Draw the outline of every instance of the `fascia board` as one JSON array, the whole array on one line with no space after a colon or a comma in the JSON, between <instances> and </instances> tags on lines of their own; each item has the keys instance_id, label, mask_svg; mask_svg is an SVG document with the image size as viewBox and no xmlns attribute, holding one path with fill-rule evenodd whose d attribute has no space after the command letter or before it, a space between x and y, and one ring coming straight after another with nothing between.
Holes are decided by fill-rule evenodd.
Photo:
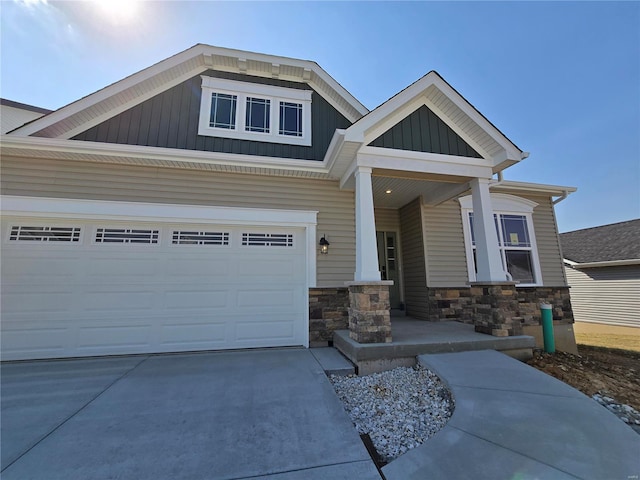
<instances>
[{"instance_id":1,"label":"fascia board","mask_svg":"<svg viewBox=\"0 0 640 480\"><path fill-rule=\"evenodd\" d=\"M433 84L488 134L499 144L505 149L507 158L521 160L523 152L490 122L473 106L441 77L434 73L435 78Z\"/></svg>"},{"instance_id":2,"label":"fascia board","mask_svg":"<svg viewBox=\"0 0 640 480\"><path fill-rule=\"evenodd\" d=\"M286 170L291 169L326 174L330 173L324 161L320 162L305 160L285 159L248 155L175 149L169 148L79 141L38 137L12 137L7 135L0 137L0 148L3 150L11 148L20 150L26 153L41 151L67 152L71 154L85 155L89 162L92 155L109 156L116 158L132 157L160 161L167 161L263 168L269 168L277 170Z\"/></svg>"},{"instance_id":3,"label":"fascia board","mask_svg":"<svg viewBox=\"0 0 640 480\"><path fill-rule=\"evenodd\" d=\"M386 128L382 133L397 123L387 122L384 121L387 117L392 116L394 112L421 95L433 82L433 71L400 92L393 97L374 109L353 125L348 128L346 132L346 139L350 141L364 141L371 129L382 122L378 129Z\"/></svg>"},{"instance_id":4,"label":"fascia board","mask_svg":"<svg viewBox=\"0 0 640 480\"><path fill-rule=\"evenodd\" d=\"M358 140L368 144L422 105L426 105L440 117L444 122L469 143L484 157L494 159L494 166L505 163L505 159L515 163L521 160L523 152L521 151L466 100L436 73L432 71L378 107L347 129L346 138L354 141ZM430 86L437 88L504 149L502 156L493 158L459 128L435 105L429 99L426 93Z\"/></svg>"},{"instance_id":5,"label":"fascia board","mask_svg":"<svg viewBox=\"0 0 640 480\"><path fill-rule=\"evenodd\" d=\"M95 104L119 93L135 85L201 54L203 45L197 45L166 59L99 90L80 99L22 127L13 131L12 135L28 136L83 110Z\"/></svg>"},{"instance_id":6,"label":"fascia board","mask_svg":"<svg viewBox=\"0 0 640 480\"><path fill-rule=\"evenodd\" d=\"M545 194L555 196L562 195L565 193L573 193L577 191L577 187L562 186L545 184L511 181L506 180L489 186L493 190L510 190Z\"/></svg>"},{"instance_id":7,"label":"fascia board","mask_svg":"<svg viewBox=\"0 0 640 480\"><path fill-rule=\"evenodd\" d=\"M491 178L492 174L491 167L482 163L483 159L472 159L465 157L399 150L373 147L362 147L358 153L356 160L358 166L386 169L467 177Z\"/></svg>"},{"instance_id":8,"label":"fascia board","mask_svg":"<svg viewBox=\"0 0 640 480\"><path fill-rule=\"evenodd\" d=\"M593 262L589 262L581 263L574 262L565 258L563 261L567 264L576 269L593 268L609 267L618 266L627 266L640 265L640 259L630 259L610 261Z\"/></svg>"}]
</instances>

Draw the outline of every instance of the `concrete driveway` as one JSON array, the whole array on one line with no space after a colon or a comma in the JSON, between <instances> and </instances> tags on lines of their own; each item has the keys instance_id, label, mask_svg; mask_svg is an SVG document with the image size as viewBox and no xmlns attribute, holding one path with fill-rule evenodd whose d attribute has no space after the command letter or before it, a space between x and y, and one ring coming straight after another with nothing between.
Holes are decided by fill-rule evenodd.
<instances>
[{"instance_id":1,"label":"concrete driveway","mask_svg":"<svg viewBox=\"0 0 640 480\"><path fill-rule=\"evenodd\" d=\"M2 480L51 479L241 479L245 478L294 479L381 479L321 368L309 350L297 349L270 350L11 363L2 366Z\"/></svg>"}]
</instances>

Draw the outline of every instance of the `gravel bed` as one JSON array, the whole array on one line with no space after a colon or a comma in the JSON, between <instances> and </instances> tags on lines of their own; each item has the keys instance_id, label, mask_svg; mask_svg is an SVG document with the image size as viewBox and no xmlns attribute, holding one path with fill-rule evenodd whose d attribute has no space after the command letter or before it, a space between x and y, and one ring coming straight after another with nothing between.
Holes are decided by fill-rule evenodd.
<instances>
[{"instance_id":1,"label":"gravel bed","mask_svg":"<svg viewBox=\"0 0 640 480\"><path fill-rule=\"evenodd\" d=\"M610 397L598 394L594 394L592 398L601 405L605 407L633 429L640 434L640 413L631 406L619 403Z\"/></svg>"},{"instance_id":2,"label":"gravel bed","mask_svg":"<svg viewBox=\"0 0 640 480\"><path fill-rule=\"evenodd\" d=\"M443 428L453 412L454 403L449 391L434 373L420 366L411 368L401 367L388 371L365 376L348 375L344 376L330 375L329 377L340 399L343 403L359 434L368 434L382 460L387 463L422 443Z\"/></svg>"}]
</instances>

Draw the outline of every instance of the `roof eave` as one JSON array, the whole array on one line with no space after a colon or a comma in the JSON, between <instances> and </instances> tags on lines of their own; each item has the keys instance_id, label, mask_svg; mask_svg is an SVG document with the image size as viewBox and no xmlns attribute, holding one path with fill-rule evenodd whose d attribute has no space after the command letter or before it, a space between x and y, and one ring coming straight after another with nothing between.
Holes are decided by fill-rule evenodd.
<instances>
[{"instance_id":1,"label":"roof eave","mask_svg":"<svg viewBox=\"0 0 640 480\"><path fill-rule=\"evenodd\" d=\"M577 269L592 268L610 267L619 266L627 266L640 265L640 259L630 259L607 261L578 263L565 258L563 261L567 264L573 268Z\"/></svg>"}]
</instances>

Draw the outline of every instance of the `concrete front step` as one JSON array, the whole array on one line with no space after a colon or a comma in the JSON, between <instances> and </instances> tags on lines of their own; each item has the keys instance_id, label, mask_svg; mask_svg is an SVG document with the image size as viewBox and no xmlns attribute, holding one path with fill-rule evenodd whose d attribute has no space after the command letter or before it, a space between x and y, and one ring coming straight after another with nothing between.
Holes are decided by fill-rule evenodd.
<instances>
[{"instance_id":1,"label":"concrete front step","mask_svg":"<svg viewBox=\"0 0 640 480\"><path fill-rule=\"evenodd\" d=\"M311 348L310 351L319 363L327 375L347 375L356 373L354 365L347 360L338 350L332 347L322 347L320 348Z\"/></svg>"},{"instance_id":2,"label":"concrete front step","mask_svg":"<svg viewBox=\"0 0 640 480\"><path fill-rule=\"evenodd\" d=\"M496 337L475 332L473 326L456 322L429 322L413 319L393 319L392 324L392 343L383 343L361 344L350 338L348 329L334 332L334 346L357 367L358 374L362 375L387 370L401 366L411 366L416 364L416 356L424 354L451 353L467 351L490 350L499 351L519 360L531 359L536 340L531 336Z\"/></svg>"}]
</instances>

